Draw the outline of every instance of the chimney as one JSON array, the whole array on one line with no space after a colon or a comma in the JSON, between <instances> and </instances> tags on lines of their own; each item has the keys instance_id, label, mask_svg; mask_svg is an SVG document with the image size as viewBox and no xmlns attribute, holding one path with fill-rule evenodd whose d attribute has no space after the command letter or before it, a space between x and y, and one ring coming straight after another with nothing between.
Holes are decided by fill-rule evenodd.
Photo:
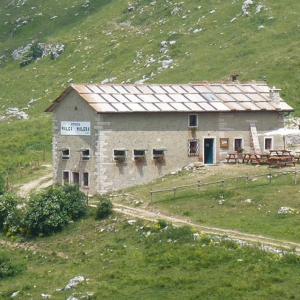
<instances>
[{"instance_id":1,"label":"chimney","mask_svg":"<svg viewBox=\"0 0 300 300\"><path fill-rule=\"evenodd\" d=\"M269 93L270 98L275 104L279 105L280 103L280 97L279 93L281 90L282 89L277 89L274 85L273 88L270 89L270 95Z\"/></svg>"},{"instance_id":2,"label":"chimney","mask_svg":"<svg viewBox=\"0 0 300 300\"><path fill-rule=\"evenodd\" d=\"M240 75L237 74L233 74L232 76L231 74L232 82L233 82L237 81L237 77Z\"/></svg>"}]
</instances>

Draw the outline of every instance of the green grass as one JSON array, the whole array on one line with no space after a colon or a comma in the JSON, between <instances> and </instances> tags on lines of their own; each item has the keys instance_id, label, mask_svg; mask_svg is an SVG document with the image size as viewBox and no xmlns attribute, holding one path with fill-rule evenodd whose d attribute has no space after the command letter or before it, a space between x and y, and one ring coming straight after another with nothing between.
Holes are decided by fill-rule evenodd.
<instances>
[{"instance_id":1,"label":"green grass","mask_svg":"<svg viewBox=\"0 0 300 300\"><path fill-rule=\"evenodd\" d=\"M283 257L271 252L266 252L250 246L240 246L229 240L222 240L203 235L195 240L189 227L173 228L169 225L167 229L162 230L151 224L146 224L140 221L130 225L122 215L115 215L111 218L100 222L88 217L80 222L72 224L62 232L48 238L33 240L24 244L23 248L10 251L10 247L2 247L0 251L10 256L11 261L23 268L21 273L12 278L8 278L0 280L0 299L10 299L12 294L17 291L22 299L40 299L42 294L49 294L56 299L66 299L72 294L78 298L88 292L94 294L87 299L253 299L298 299L298 278L299 258L292 254ZM56 289L65 287L71 278L81 275L86 280L73 289L59 292Z\"/></svg>"},{"instance_id":2,"label":"green grass","mask_svg":"<svg viewBox=\"0 0 300 300\"><path fill-rule=\"evenodd\" d=\"M279 239L300 242L298 228L300 209L300 196L299 177L298 184L294 185L294 174L284 172L290 168L283 168L283 174L277 173L279 169L273 169L272 181L270 185L268 176L254 178L255 175L264 174L269 174L270 170L265 166L258 167L248 166L242 165L207 167L197 171L183 171L177 175L170 175L165 178L159 179L149 184L132 188L120 193L116 199L124 204L135 205L133 199L143 200L144 205L150 205L150 191L162 190L189 184L196 184L193 188L177 189L175 201L173 191L160 193L153 193L153 202L151 209L185 217L192 221L203 225L238 230L242 232L258 234ZM224 190L221 183L211 186L202 186L199 197L196 185L198 181L205 183L212 182L225 178L237 176L245 176L249 174L250 178L247 188L245 178L225 180ZM284 206L294 208L294 213L285 215L278 214L279 209ZM250 203L246 202L247 199L251 199Z\"/></svg>"},{"instance_id":3,"label":"green grass","mask_svg":"<svg viewBox=\"0 0 300 300\"><path fill-rule=\"evenodd\" d=\"M44 117L43 111L68 85L71 78L77 83L100 82L106 78L116 78L114 82L134 82L155 73L147 82L154 83L184 83L204 80L215 81L228 80L231 74L238 73L240 81L255 80L262 80L266 75L270 86L280 87L282 97L295 108L295 116L299 115L298 97L300 86L298 81L299 73L299 40L298 19L296 14L298 2L294 0L285 5L280 1L265 0L261 3L267 7L255 15L256 3L249 8L251 15L247 17L241 15L242 1L229 2L213 0L208 2L201 2L194 0L175 3L158 0L154 6L147 1L133 1L134 11L128 11L125 1L90 1L88 7L83 7L84 1L65 0L52 2L32 0L23 5L17 1L4 0L0 4L0 16L3 24L0 29L0 66L0 115L4 115L8 107L28 108L29 120L21 122L13 119L1 121L0 140L5 140L7 133L21 145L15 145L12 151L10 143L3 143L1 157L10 157L1 161L1 167L9 171L17 167L20 159L28 163L27 141L38 137L41 145L46 146L47 153L51 155L51 120ZM47 57L20 69L20 61L13 61L11 54L18 47L26 45L33 40L46 43L64 43L66 51L54 61ZM165 54L159 53L160 43L164 41L176 41L176 45L169 45L169 51ZM162 60L169 56L174 61L171 68L160 70ZM27 19L30 23L19 27L12 32L15 22L20 18ZM175 7L181 8L177 14L171 14ZM204 29L199 33L193 33L194 29ZM147 63L151 58L155 60L147 67ZM265 25L263 29L257 31L259 25ZM31 98L36 101L30 104Z\"/></svg>"}]
</instances>

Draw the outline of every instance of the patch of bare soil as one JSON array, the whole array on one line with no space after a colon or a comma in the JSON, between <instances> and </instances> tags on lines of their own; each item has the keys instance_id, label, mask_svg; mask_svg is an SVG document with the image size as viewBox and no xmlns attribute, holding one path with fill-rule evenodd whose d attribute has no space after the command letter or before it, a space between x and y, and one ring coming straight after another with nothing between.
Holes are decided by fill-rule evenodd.
<instances>
[{"instance_id":1,"label":"patch of bare soil","mask_svg":"<svg viewBox=\"0 0 300 300\"><path fill-rule=\"evenodd\" d=\"M51 174L48 174L37 179L28 183L27 183L20 187L19 192L18 190L18 195L24 198L28 197L31 191L38 191L48 187L52 185L53 183L53 178L52 180L53 175L51 171Z\"/></svg>"}]
</instances>

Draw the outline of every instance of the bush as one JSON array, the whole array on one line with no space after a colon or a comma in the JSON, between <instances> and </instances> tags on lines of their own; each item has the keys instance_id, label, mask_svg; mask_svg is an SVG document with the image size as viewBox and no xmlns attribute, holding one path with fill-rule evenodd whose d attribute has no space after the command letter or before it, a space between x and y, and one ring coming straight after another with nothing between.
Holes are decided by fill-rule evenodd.
<instances>
[{"instance_id":1,"label":"bush","mask_svg":"<svg viewBox=\"0 0 300 300\"><path fill-rule=\"evenodd\" d=\"M12 262L10 258L2 253L1 252L0 259L0 279L3 278L8 277L12 277L16 275L22 271L24 267L23 266L22 264L17 264L16 262Z\"/></svg>"},{"instance_id":2,"label":"bush","mask_svg":"<svg viewBox=\"0 0 300 300\"><path fill-rule=\"evenodd\" d=\"M60 230L71 221L73 221L84 215L86 212L85 194L80 191L78 186L61 186L57 185L56 187L52 187L40 193L34 194L32 196L26 207L26 212L22 224L22 231L29 236L38 235L49 235Z\"/></svg>"},{"instance_id":3,"label":"bush","mask_svg":"<svg viewBox=\"0 0 300 300\"><path fill-rule=\"evenodd\" d=\"M98 219L103 219L110 215L111 214L113 210L113 206L112 202L108 199L105 198L101 196L98 196L99 201L100 201L98 205L97 206L95 218Z\"/></svg>"},{"instance_id":4,"label":"bush","mask_svg":"<svg viewBox=\"0 0 300 300\"><path fill-rule=\"evenodd\" d=\"M5 191L6 187L5 189L5 180L2 174L0 172L0 195L3 195Z\"/></svg>"},{"instance_id":5,"label":"bush","mask_svg":"<svg viewBox=\"0 0 300 300\"><path fill-rule=\"evenodd\" d=\"M0 224L2 225L2 229L6 232L10 234L9 235L17 233L22 217L23 212L20 206L19 206L21 203L21 199L16 195L12 193L4 193L6 194L0 196Z\"/></svg>"}]
</instances>

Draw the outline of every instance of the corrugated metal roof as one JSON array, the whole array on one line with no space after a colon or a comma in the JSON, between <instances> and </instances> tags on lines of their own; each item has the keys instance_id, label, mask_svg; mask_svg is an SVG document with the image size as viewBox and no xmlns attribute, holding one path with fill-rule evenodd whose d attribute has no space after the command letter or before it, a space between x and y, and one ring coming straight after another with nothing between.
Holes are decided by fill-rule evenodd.
<instances>
[{"instance_id":1,"label":"corrugated metal roof","mask_svg":"<svg viewBox=\"0 0 300 300\"><path fill-rule=\"evenodd\" d=\"M206 83L184 84L171 85L165 84L154 84L150 85L142 84L123 84L98 84L74 84L67 88L53 103L46 111L49 112L53 111L57 104L61 101L74 89L96 112L103 113L145 112L197 112L214 111L218 112L239 111L293 111L293 109L279 97L280 104L274 103L270 97L270 89L265 82L257 82L246 83L232 82L227 84L223 83Z\"/></svg>"}]
</instances>

